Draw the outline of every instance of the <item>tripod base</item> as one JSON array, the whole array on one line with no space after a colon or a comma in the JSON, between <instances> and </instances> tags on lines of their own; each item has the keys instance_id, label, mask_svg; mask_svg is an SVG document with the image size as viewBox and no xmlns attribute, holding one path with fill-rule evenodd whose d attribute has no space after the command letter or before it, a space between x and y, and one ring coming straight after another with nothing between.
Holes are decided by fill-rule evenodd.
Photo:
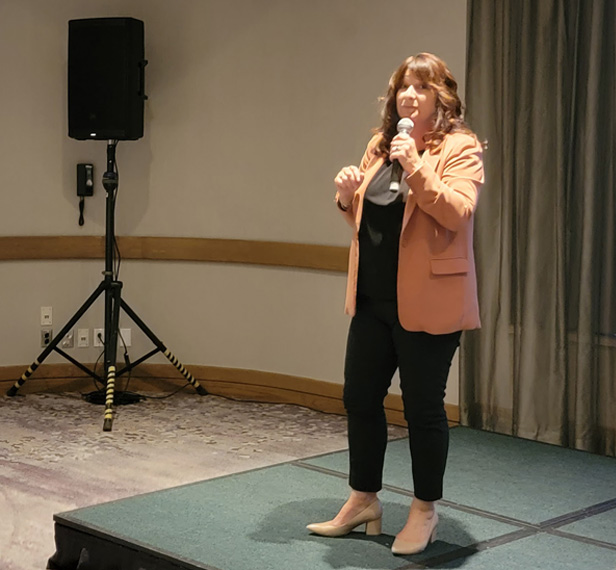
<instances>
[{"instance_id":1,"label":"tripod base","mask_svg":"<svg viewBox=\"0 0 616 570\"><path fill-rule=\"evenodd\" d=\"M113 404L115 407L125 405L130 405L139 403L145 400L147 398L140 394L134 392L124 391L116 391L114 393L114 400ZM83 395L81 396L85 401L94 405L104 405L106 402L106 391L102 388Z\"/></svg>"},{"instance_id":2,"label":"tripod base","mask_svg":"<svg viewBox=\"0 0 616 570\"><path fill-rule=\"evenodd\" d=\"M105 386L104 400L105 406L103 431L111 431L113 420L113 409L115 402L115 386L116 378L129 371L159 352L163 354L195 389L200 396L204 396L209 393L192 375L128 305L121 297L122 282L105 280L101 282L97 288L52 341L7 392L7 396L14 397L20 389L53 350L71 362L87 374ZM113 313L109 323L110 327L105 330L105 380L59 348L59 343L104 291L111 299ZM152 342L156 348L136 361L117 371L115 362L120 308L124 311Z\"/></svg>"}]
</instances>

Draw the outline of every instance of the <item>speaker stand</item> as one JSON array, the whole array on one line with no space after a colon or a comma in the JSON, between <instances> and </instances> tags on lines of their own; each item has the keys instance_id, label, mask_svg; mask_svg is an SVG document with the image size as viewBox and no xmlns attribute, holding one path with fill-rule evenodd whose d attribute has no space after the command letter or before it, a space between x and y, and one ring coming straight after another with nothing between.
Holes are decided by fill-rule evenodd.
<instances>
[{"instance_id":1,"label":"speaker stand","mask_svg":"<svg viewBox=\"0 0 616 570\"><path fill-rule=\"evenodd\" d=\"M115 153L118 140L109 140L107 147L107 170L103 176L103 185L107 193L106 200L105 269L103 273L104 278L96 289L20 378L7 392L8 396L13 397L21 387L53 350L93 378L106 386L105 406L103 431L112 431L115 384L116 379L158 353L161 352L196 390L199 395L204 396L208 394L204 387L191 375L171 352L128 305L121 297L122 283L114 278L114 264L116 260L115 221L115 203L118 181ZM104 379L58 347L60 342L103 292L105 296L104 319ZM156 348L132 363L128 363L122 368L116 371L116 363L120 310L121 308L152 342Z\"/></svg>"}]
</instances>

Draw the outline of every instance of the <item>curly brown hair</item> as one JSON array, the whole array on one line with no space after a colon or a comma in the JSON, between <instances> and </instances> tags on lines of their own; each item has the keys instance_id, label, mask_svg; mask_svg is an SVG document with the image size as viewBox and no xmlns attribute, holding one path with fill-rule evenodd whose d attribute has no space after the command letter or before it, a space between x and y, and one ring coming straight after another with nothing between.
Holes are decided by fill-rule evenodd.
<instances>
[{"instance_id":1,"label":"curly brown hair","mask_svg":"<svg viewBox=\"0 0 616 570\"><path fill-rule=\"evenodd\" d=\"M382 99L385 103L382 116L383 120L381 126L374 131L383 134L376 151L385 156L389 155L391 141L397 133L397 124L400 118L397 111L396 99L399 89L403 87L405 72L410 71L420 80L426 83L436 96L435 104L436 108L434 128L425 135L424 139L428 148L433 149L438 147L442 142L446 134L453 132L464 132L472 134L471 129L464 123L462 104L457 92L457 83L445 62L435 55L423 52L407 58L394 72L390 79L387 93Z\"/></svg>"}]
</instances>

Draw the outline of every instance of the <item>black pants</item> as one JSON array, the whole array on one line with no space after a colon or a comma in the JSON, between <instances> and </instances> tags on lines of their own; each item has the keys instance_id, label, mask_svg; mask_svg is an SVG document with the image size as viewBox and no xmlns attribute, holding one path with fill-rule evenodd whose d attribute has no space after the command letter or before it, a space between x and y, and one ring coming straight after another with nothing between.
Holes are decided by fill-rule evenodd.
<instances>
[{"instance_id":1,"label":"black pants","mask_svg":"<svg viewBox=\"0 0 616 570\"><path fill-rule=\"evenodd\" d=\"M396 368L399 372L405 418L408 425L415 497L427 501L434 501L441 498L449 439L448 426L444 405L445 388L452 359L459 344L461 332L439 335L405 331L398 321L396 302L376 301L360 298L349 329L345 366L344 405L347 412L350 461L350 485L353 490L375 493L381 489L384 458L387 441L387 426L383 403Z\"/></svg>"}]
</instances>

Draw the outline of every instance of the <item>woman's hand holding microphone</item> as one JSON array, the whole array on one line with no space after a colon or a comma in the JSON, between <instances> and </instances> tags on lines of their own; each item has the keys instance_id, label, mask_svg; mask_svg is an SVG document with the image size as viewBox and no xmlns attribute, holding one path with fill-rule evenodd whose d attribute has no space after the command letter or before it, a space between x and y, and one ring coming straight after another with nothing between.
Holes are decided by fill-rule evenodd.
<instances>
[{"instance_id":1,"label":"woman's hand holding microphone","mask_svg":"<svg viewBox=\"0 0 616 570\"><path fill-rule=\"evenodd\" d=\"M392 139L390 147L390 161L398 160L404 171L411 173L420 165L421 161L415 141L409 134L403 132L398 134Z\"/></svg>"}]
</instances>

